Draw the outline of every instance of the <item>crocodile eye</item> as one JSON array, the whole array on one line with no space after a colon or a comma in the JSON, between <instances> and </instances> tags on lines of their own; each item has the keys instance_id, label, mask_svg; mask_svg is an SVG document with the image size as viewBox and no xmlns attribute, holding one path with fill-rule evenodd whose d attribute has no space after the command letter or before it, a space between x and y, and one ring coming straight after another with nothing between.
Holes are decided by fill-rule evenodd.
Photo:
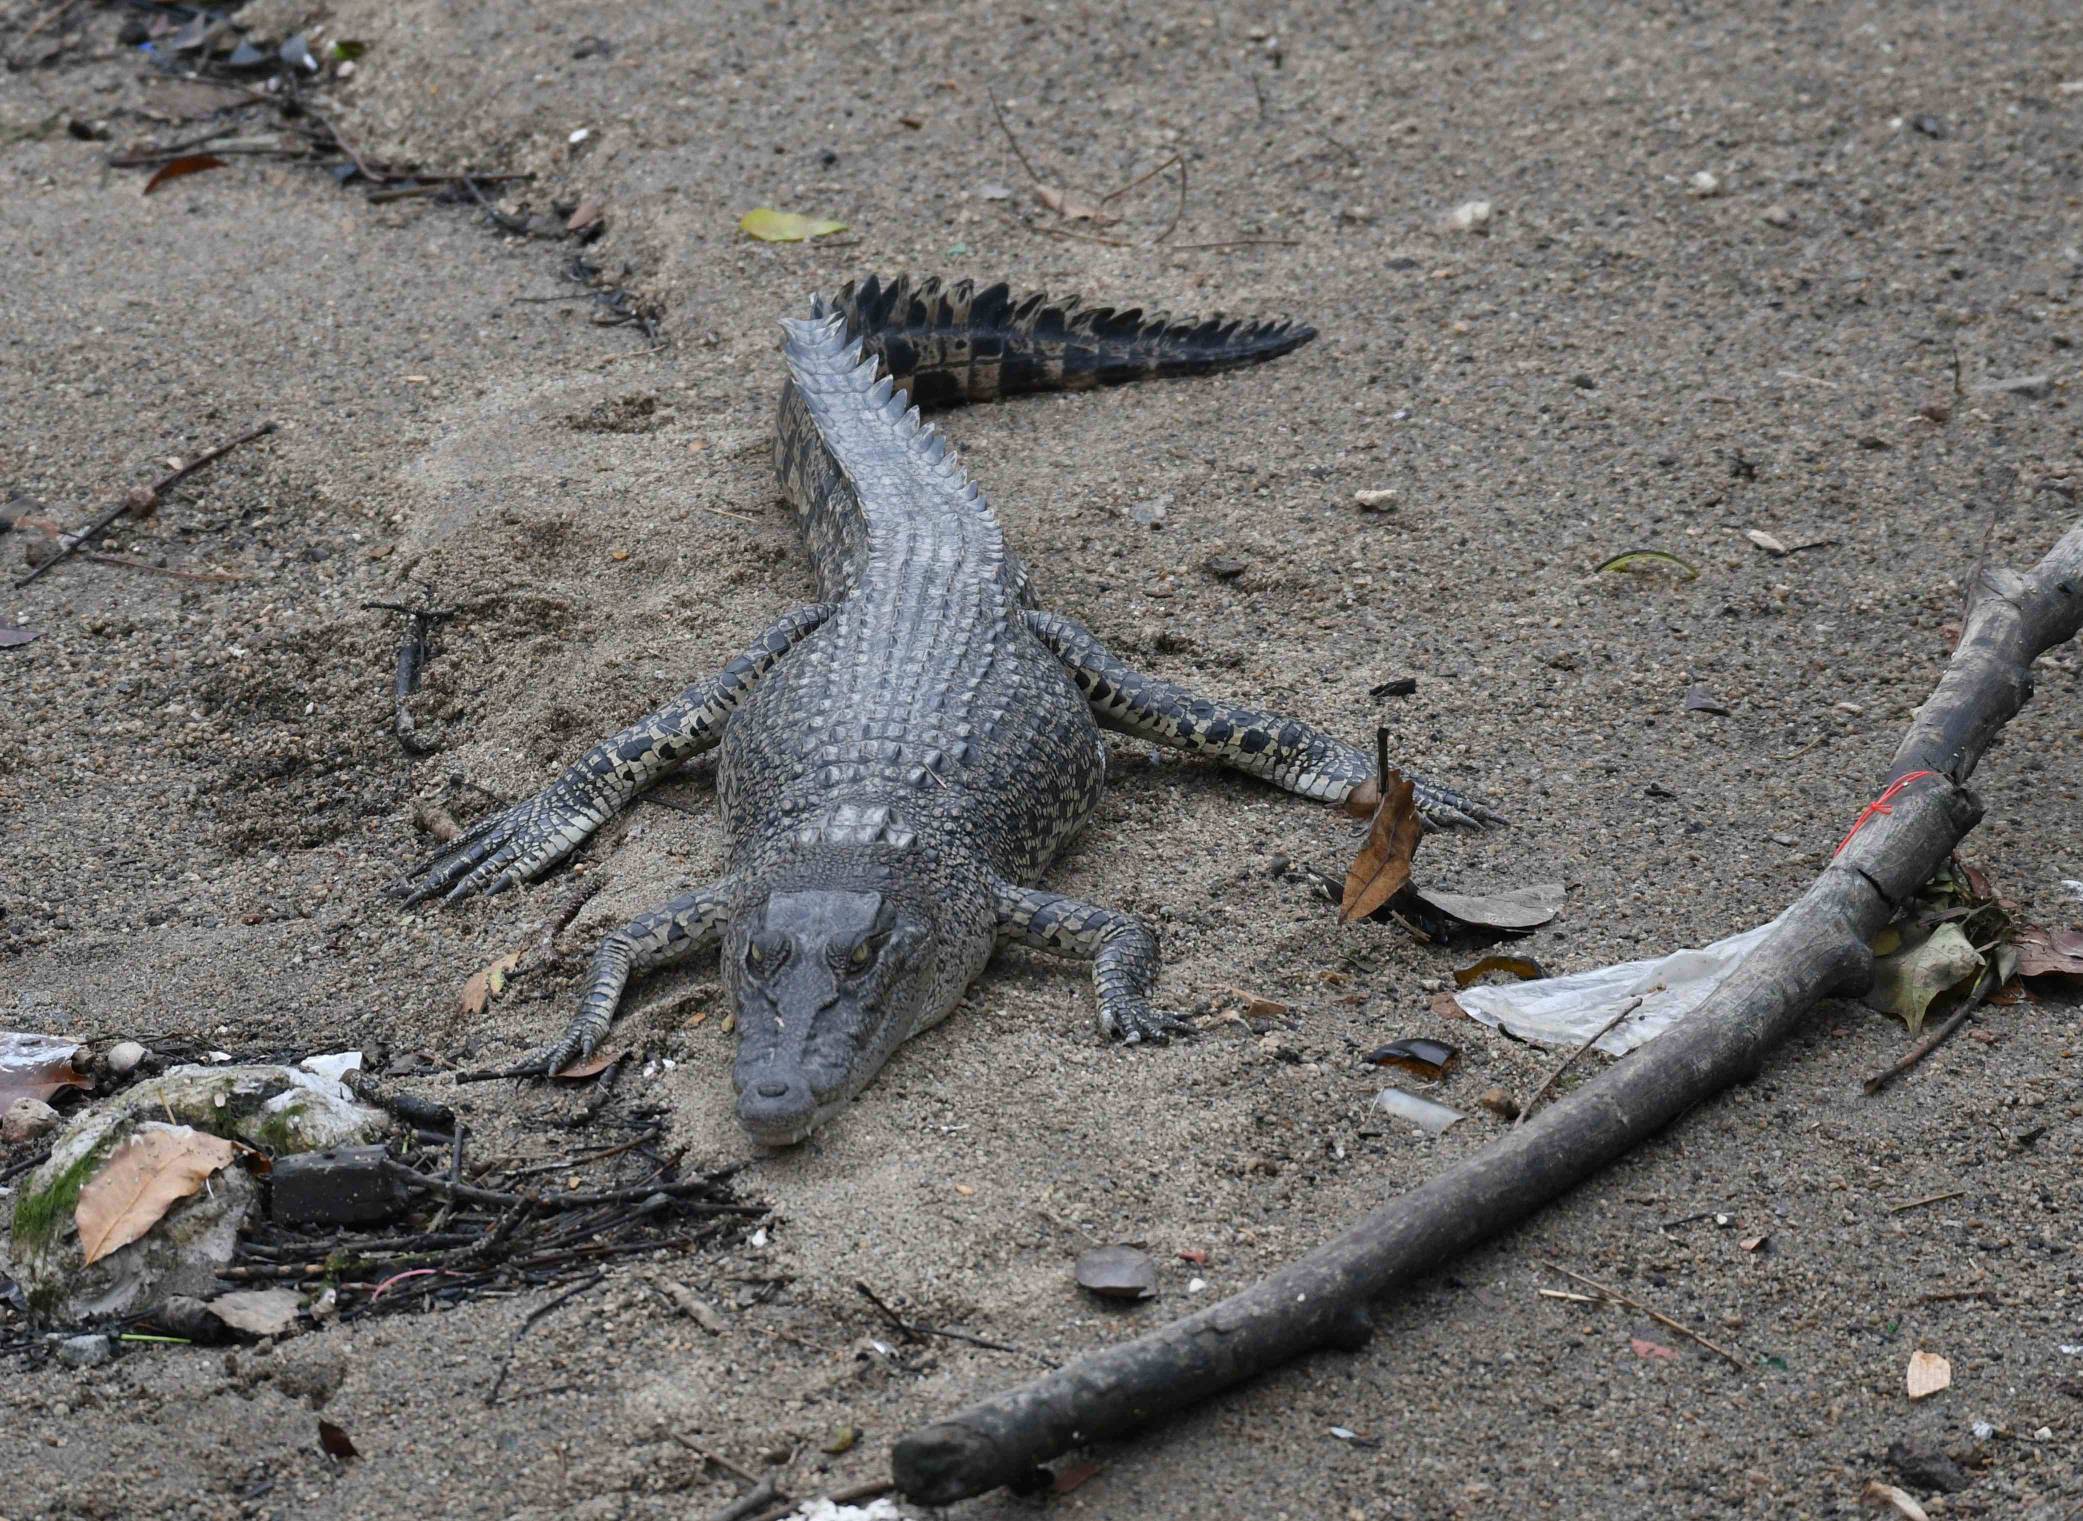
<instances>
[{"instance_id":1,"label":"crocodile eye","mask_svg":"<svg viewBox=\"0 0 2083 1521\"><path fill-rule=\"evenodd\" d=\"M764 953L757 942L752 942L747 945L745 956L747 966L758 967L763 963Z\"/></svg>"},{"instance_id":2,"label":"crocodile eye","mask_svg":"<svg viewBox=\"0 0 2083 1521\"><path fill-rule=\"evenodd\" d=\"M865 940L856 945L847 959L847 967L856 972L865 970L874 958L874 947L870 942Z\"/></svg>"}]
</instances>

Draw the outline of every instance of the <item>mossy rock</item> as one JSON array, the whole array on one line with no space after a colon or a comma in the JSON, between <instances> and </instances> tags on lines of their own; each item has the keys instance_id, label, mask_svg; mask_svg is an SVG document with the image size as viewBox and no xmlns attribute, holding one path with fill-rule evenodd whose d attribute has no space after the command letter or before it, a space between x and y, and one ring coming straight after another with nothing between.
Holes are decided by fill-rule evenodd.
<instances>
[{"instance_id":1,"label":"mossy rock","mask_svg":"<svg viewBox=\"0 0 2083 1521\"><path fill-rule=\"evenodd\" d=\"M390 1115L357 1102L338 1081L280 1066L183 1066L79 1112L58 1140L49 1159L19 1185L5 1257L8 1270L22 1285L33 1313L45 1322L72 1323L94 1316L135 1313L177 1294L207 1296L232 1254L240 1226L260 1191L244 1167L229 1166L213 1176L208 1188L174 1205L143 1238L85 1265L74 1218L80 1192L111 1155L139 1129L183 1125L237 1141L273 1157L381 1139L392 1125Z\"/></svg>"}]
</instances>

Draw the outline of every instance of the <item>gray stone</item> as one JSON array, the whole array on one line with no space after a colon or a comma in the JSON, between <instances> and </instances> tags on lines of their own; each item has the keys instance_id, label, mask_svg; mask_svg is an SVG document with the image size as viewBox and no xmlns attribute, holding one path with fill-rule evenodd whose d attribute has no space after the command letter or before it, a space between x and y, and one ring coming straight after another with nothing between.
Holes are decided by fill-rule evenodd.
<instances>
[{"instance_id":1,"label":"gray stone","mask_svg":"<svg viewBox=\"0 0 2083 1521\"><path fill-rule=\"evenodd\" d=\"M60 1342L56 1354L59 1361L66 1366L82 1370L109 1362L112 1354L109 1337L99 1334L90 1334L70 1337Z\"/></svg>"}]
</instances>

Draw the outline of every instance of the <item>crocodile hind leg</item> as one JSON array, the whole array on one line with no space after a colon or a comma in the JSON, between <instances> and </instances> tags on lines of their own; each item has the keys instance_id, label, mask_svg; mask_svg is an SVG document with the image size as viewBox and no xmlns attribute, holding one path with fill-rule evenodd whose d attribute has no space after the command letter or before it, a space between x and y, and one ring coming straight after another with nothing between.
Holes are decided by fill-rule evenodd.
<instances>
[{"instance_id":1,"label":"crocodile hind leg","mask_svg":"<svg viewBox=\"0 0 2083 1521\"><path fill-rule=\"evenodd\" d=\"M795 645L829 617L829 605L815 604L788 613L719 673L693 684L671 703L590 750L535 797L482 820L444 850L421 863L391 890L409 906L444 892L449 901L479 890L491 895L539 875L561 860L644 790L719 742L725 721L758 682Z\"/></svg>"},{"instance_id":2,"label":"crocodile hind leg","mask_svg":"<svg viewBox=\"0 0 2083 1521\"><path fill-rule=\"evenodd\" d=\"M574 1017L559 1040L506 1071L507 1076L549 1075L592 1054L609 1031L629 979L718 946L727 920L739 905L740 885L735 877L728 878L674 899L635 918L606 937L595 953L585 994Z\"/></svg>"},{"instance_id":3,"label":"crocodile hind leg","mask_svg":"<svg viewBox=\"0 0 2083 1521\"><path fill-rule=\"evenodd\" d=\"M1134 916L1042 890L1003 885L996 894L997 931L1000 942L1094 963L1094 979L1100 1002L1099 1023L1102 1034L1131 1043L1162 1040L1171 1035L1191 1033L1192 1027L1177 1017L1152 1007L1149 998L1160 966L1155 938L1147 926Z\"/></svg>"},{"instance_id":4,"label":"crocodile hind leg","mask_svg":"<svg viewBox=\"0 0 2083 1521\"><path fill-rule=\"evenodd\" d=\"M1302 721L1245 706L1195 696L1170 683L1130 668L1075 621L1058 615L1030 611L1027 621L1046 647L1063 662L1101 726L1208 757L1306 797L1342 805L1373 786L1375 757ZM1437 784L1413 778L1415 800L1421 819L1429 828L1478 828L1505 820L1486 806Z\"/></svg>"}]
</instances>

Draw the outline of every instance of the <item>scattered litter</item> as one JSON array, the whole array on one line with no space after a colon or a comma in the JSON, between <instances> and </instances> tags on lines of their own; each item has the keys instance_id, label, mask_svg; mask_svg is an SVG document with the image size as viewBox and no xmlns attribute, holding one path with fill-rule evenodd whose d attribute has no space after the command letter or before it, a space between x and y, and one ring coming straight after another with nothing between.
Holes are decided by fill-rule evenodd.
<instances>
[{"instance_id":1,"label":"scattered litter","mask_svg":"<svg viewBox=\"0 0 2083 1521\"><path fill-rule=\"evenodd\" d=\"M1906 1373L1906 1385L1908 1396L1912 1401L1920 1400L1942 1391L1951 1384L1950 1362L1940 1355L1919 1349L1913 1352L1909 1360Z\"/></svg>"},{"instance_id":2,"label":"scattered litter","mask_svg":"<svg viewBox=\"0 0 2083 1521\"><path fill-rule=\"evenodd\" d=\"M1746 538L1760 549L1775 557L1784 557L1791 552L1785 543L1770 533L1762 530L1753 529L1746 531Z\"/></svg>"},{"instance_id":3,"label":"scattered litter","mask_svg":"<svg viewBox=\"0 0 2083 1521\"><path fill-rule=\"evenodd\" d=\"M79 1042L32 1033L0 1032L0 1110L11 1106L15 1100L24 1097L48 1101L61 1087L92 1088L92 1081L73 1066L73 1058L83 1050Z\"/></svg>"},{"instance_id":4,"label":"scattered litter","mask_svg":"<svg viewBox=\"0 0 2083 1521\"><path fill-rule=\"evenodd\" d=\"M1768 1243L1770 1238L1768 1234L1761 1234L1740 1239L1738 1243L1740 1249L1748 1253L1754 1253L1760 1250Z\"/></svg>"},{"instance_id":5,"label":"scattered litter","mask_svg":"<svg viewBox=\"0 0 2083 1521\"><path fill-rule=\"evenodd\" d=\"M1717 698L1703 684L1694 683L1687 689L1683 704L1686 711L1701 712L1716 716L1729 716L1731 710Z\"/></svg>"},{"instance_id":6,"label":"scattered litter","mask_svg":"<svg viewBox=\"0 0 2083 1521\"><path fill-rule=\"evenodd\" d=\"M1426 1134L1436 1136L1467 1117L1461 1112L1449 1106L1392 1087L1381 1090L1374 1101L1374 1106L1392 1117L1413 1123Z\"/></svg>"},{"instance_id":7,"label":"scattered litter","mask_svg":"<svg viewBox=\"0 0 2083 1521\"><path fill-rule=\"evenodd\" d=\"M1078 1258L1074 1268L1074 1279L1080 1286L1101 1297L1142 1301L1157 1295L1156 1263L1149 1253L1131 1246L1117 1245L1089 1249Z\"/></svg>"},{"instance_id":8,"label":"scattered litter","mask_svg":"<svg viewBox=\"0 0 2083 1521\"><path fill-rule=\"evenodd\" d=\"M473 1017L482 1013L489 1003L503 993L509 976L518 966L521 953L518 949L502 956L473 974L467 979L460 997L460 1011L466 1017Z\"/></svg>"},{"instance_id":9,"label":"scattered litter","mask_svg":"<svg viewBox=\"0 0 2083 1521\"><path fill-rule=\"evenodd\" d=\"M1979 383L1972 388L1974 392L1982 394L2015 394L2038 400L2048 394L2052 387L2053 378L2049 373L2034 374L1986 381Z\"/></svg>"},{"instance_id":10,"label":"scattered litter","mask_svg":"<svg viewBox=\"0 0 2083 1521\"><path fill-rule=\"evenodd\" d=\"M1352 1429L1342 1426L1329 1427L1329 1434L1342 1442L1368 1449L1379 1449L1382 1444L1380 1440L1362 1435Z\"/></svg>"},{"instance_id":11,"label":"scattered litter","mask_svg":"<svg viewBox=\"0 0 2083 1521\"><path fill-rule=\"evenodd\" d=\"M1614 571L1641 571L1663 563L1676 567L1686 580L1697 579L1699 572L1696 566L1674 554L1661 550L1644 548L1624 551L1595 566L1595 573Z\"/></svg>"},{"instance_id":12,"label":"scattered litter","mask_svg":"<svg viewBox=\"0 0 2083 1521\"><path fill-rule=\"evenodd\" d=\"M1362 1060L1374 1066L1393 1066L1431 1080L1441 1079L1457 1064L1459 1054L1458 1048L1446 1043L1427 1038L1411 1038L1396 1041L1380 1047L1368 1053Z\"/></svg>"},{"instance_id":13,"label":"scattered litter","mask_svg":"<svg viewBox=\"0 0 2083 1521\"><path fill-rule=\"evenodd\" d=\"M1208 1288L1208 1283L1204 1278L1194 1277L1189 1279L1187 1286L1187 1294L1192 1295L1202 1293Z\"/></svg>"},{"instance_id":14,"label":"scattered litter","mask_svg":"<svg viewBox=\"0 0 2083 1521\"><path fill-rule=\"evenodd\" d=\"M43 630L26 626L6 625L0 627L0 648L13 648L25 646L41 637Z\"/></svg>"},{"instance_id":15,"label":"scattered litter","mask_svg":"<svg viewBox=\"0 0 2083 1521\"><path fill-rule=\"evenodd\" d=\"M2027 926L2017 931L2010 942L2018 951L2016 975L2022 978L2049 976L2083 976L2083 933L2071 930L2051 930Z\"/></svg>"},{"instance_id":16,"label":"scattered litter","mask_svg":"<svg viewBox=\"0 0 2083 1521\"><path fill-rule=\"evenodd\" d=\"M1678 1356L1676 1350L1668 1346L1640 1337L1630 1337L1630 1347L1638 1356L1647 1359L1675 1360Z\"/></svg>"},{"instance_id":17,"label":"scattered litter","mask_svg":"<svg viewBox=\"0 0 2083 1521\"><path fill-rule=\"evenodd\" d=\"M1456 999L1469 1016L1518 1038L1553 1047L1579 1044L1592 1037L1631 996L1643 1000L1635 1013L1594 1042L1597 1048L1617 1057L1643 1044L1697 1008L1740 960L1762 942L1779 921L1775 920L1700 948L1682 950L1660 958L1628 962L1534 982L1462 988Z\"/></svg>"},{"instance_id":18,"label":"scattered litter","mask_svg":"<svg viewBox=\"0 0 2083 1521\"><path fill-rule=\"evenodd\" d=\"M1412 889L1416 897L1446 916L1468 926L1511 933L1524 933L1547 923L1558 914L1565 897L1564 883L1544 883L1496 892L1473 894L1419 886Z\"/></svg>"},{"instance_id":19,"label":"scattered litter","mask_svg":"<svg viewBox=\"0 0 2083 1521\"><path fill-rule=\"evenodd\" d=\"M741 229L758 240L770 242L797 242L847 231L847 224L827 218L816 218L764 208L759 208L744 214L739 223Z\"/></svg>"},{"instance_id":20,"label":"scattered litter","mask_svg":"<svg viewBox=\"0 0 2083 1521\"><path fill-rule=\"evenodd\" d=\"M1492 974L1505 974L1522 981L1543 979L1548 975L1539 962L1533 958L1501 955L1488 955L1467 967L1458 969L1452 974L1457 988L1464 989Z\"/></svg>"},{"instance_id":21,"label":"scattered litter","mask_svg":"<svg viewBox=\"0 0 2083 1521\"><path fill-rule=\"evenodd\" d=\"M298 1065L303 1070L336 1081L341 1080L348 1072L361 1070L363 1065L362 1052L356 1051L316 1055L304 1058Z\"/></svg>"},{"instance_id":22,"label":"scattered litter","mask_svg":"<svg viewBox=\"0 0 2083 1521\"><path fill-rule=\"evenodd\" d=\"M1886 1464L1908 1483L1921 1489L1950 1493L1967 1488L1972 1482L1970 1475L1942 1450L1905 1439L1892 1442L1886 1453Z\"/></svg>"}]
</instances>

